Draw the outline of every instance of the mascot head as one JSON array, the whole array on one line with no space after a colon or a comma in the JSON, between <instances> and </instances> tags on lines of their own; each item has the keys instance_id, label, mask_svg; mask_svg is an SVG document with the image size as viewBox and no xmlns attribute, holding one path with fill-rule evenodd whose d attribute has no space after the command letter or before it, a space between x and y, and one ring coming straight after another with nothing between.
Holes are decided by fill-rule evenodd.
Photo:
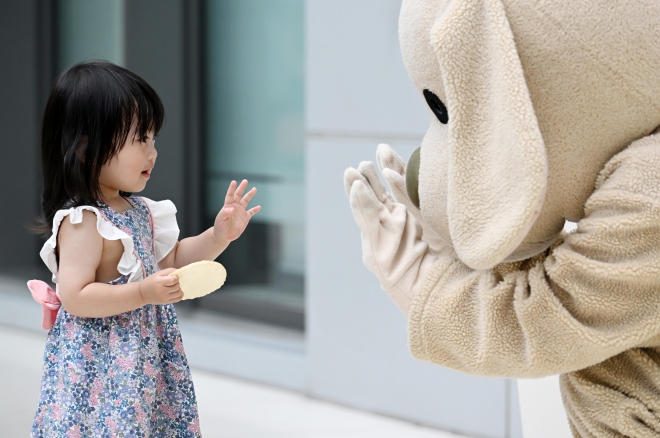
<instances>
[{"instance_id":1,"label":"mascot head","mask_svg":"<svg viewBox=\"0 0 660 438\"><path fill-rule=\"evenodd\" d=\"M432 228L452 246L461 260L474 269L488 269L499 263L524 259L544 251L557 238L566 220L577 221L583 216L584 206L605 163L635 140L648 135L660 126L660 0L404 0L400 17L400 40L404 62L414 84L428 106L431 122L418 153L414 154L407 171L408 193Z\"/></svg>"}]
</instances>

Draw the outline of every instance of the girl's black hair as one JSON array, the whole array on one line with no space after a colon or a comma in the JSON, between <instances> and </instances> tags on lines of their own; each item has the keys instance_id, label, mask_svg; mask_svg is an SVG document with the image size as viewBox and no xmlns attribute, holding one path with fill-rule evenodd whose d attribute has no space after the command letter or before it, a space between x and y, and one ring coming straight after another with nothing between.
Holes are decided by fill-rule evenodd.
<instances>
[{"instance_id":1,"label":"girl's black hair","mask_svg":"<svg viewBox=\"0 0 660 438\"><path fill-rule=\"evenodd\" d=\"M98 206L101 198L99 175L102 167L120 151L135 125L134 137L144 139L150 131L158 133L164 122L164 110L161 100L153 88L141 77L121 67L106 61L91 61L73 65L58 76L50 93L43 115L40 140L43 178L43 191L41 201L42 213L33 229L45 237L50 236L54 215L59 209L87 205Z\"/></svg>"}]
</instances>

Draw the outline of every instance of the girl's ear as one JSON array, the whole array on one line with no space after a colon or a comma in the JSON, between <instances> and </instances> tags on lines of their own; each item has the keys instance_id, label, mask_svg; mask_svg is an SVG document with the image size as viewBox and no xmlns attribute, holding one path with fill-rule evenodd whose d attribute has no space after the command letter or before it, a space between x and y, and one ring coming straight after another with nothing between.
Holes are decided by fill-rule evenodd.
<instances>
[{"instance_id":1,"label":"girl's ear","mask_svg":"<svg viewBox=\"0 0 660 438\"><path fill-rule=\"evenodd\" d=\"M488 269L503 261L523 240L538 217L545 197L548 173L545 146L538 124L509 22L501 0L455 0L438 18L431 30L431 42L437 57L447 101L450 156L448 172L447 213L450 233L453 245L460 259L474 269Z\"/></svg>"},{"instance_id":2,"label":"girl's ear","mask_svg":"<svg viewBox=\"0 0 660 438\"><path fill-rule=\"evenodd\" d=\"M75 150L76 155L81 162L84 162L85 160L86 151L88 143L88 136L84 135L80 136L77 144Z\"/></svg>"}]
</instances>

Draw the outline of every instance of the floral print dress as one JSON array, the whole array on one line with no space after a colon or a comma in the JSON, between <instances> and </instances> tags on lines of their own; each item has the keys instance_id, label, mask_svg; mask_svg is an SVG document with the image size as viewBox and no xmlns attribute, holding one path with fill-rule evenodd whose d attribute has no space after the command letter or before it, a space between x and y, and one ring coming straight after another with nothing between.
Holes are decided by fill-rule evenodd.
<instances>
[{"instance_id":1,"label":"floral print dress","mask_svg":"<svg viewBox=\"0 0 660 438\"><path fill-rule=\"evenodd\" d=\"M198 414L192 379L183 347L174 306L170 305L150 305L115 316L103 318L86 318L74 316L61 308L49 333L45 350L40 399L32 429L31 437L168 437L200 437ZM53 229L55 235L43 246L42 257L53 273L56 282L57 269L53 258L58 226L67 215L73 223L82 220L82 210L92 210L97 216L97 228L104 238L120 239L124 245L124 254L118 268L121 276L109 284L121 284L142 279L159 270L157 262L172 249L178 235L174 214L176 210L170 201L155 202L145 198L128 197L133 208L123 212L116 212L103 204L100 208L80 207L58 211Z\"/></svg>"}]
</instances>

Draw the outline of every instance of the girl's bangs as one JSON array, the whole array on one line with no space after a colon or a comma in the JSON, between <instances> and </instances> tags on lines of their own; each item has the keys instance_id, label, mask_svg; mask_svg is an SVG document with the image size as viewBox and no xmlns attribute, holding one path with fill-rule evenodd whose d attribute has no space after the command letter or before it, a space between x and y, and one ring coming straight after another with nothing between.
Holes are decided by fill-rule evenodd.
<instances>
[{"instance_id":1,"label":"girl's bangs","mask_svg":"<svg viewBox=\"0 0 660 438\"><path fill-rule=\"evenodd\" d=\"M153 131L155 136L160 130L164 122L164 109L160 99L153 89L140 78L133 78L125 87L122 98L121 107L121 126L116 130L117 135L115 139L115 153L117 153L125 143L130 135L140 139L146 137L149 133Z\"/></svg>"},{"instance_id":2,"label":"girl's bangs","mask_svg":"<svg viewBox=\"0 0 660 438\"><path fill-rule=\"evenodd\" d=\"M162 127L164 119L164 113L162 104L157 96L151 95L148 90L140 89L140 93L133 96L133 113L131 119L131 123L136 122L135 134L142 138L152 131L157 134Z\"/></svg>"}]
</instances>

